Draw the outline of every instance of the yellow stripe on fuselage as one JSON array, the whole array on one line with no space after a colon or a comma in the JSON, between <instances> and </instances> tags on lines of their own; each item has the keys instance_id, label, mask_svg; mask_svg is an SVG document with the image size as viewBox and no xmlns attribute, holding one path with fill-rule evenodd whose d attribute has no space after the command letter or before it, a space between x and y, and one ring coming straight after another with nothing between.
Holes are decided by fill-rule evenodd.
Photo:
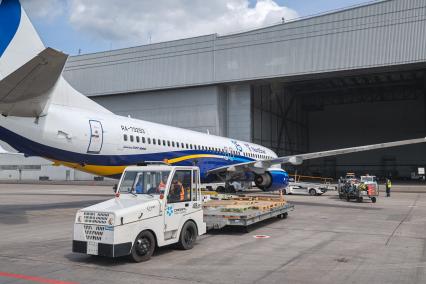
<instances>
[{"instance_id":1,"label":"yellow stripe on fuselage","mask_svg":"<svg viewBox=\"0 0 426 284\"><path fill-rule=\"evenodd\" d=\"M118 175L122 174L127 166L114 166L92 165L82 165L77 163L73 163L61 161L56 161L57 160L54 161L56 165L61 165L79 170L85 172L101 176L109 176Z\"/></svg>"},{"instance_id":2,"label":"yellow stripe on fuselage","mask_svg":"<svg viewBox=\"0 0 426 284\"><path fill-rule=\"evenodd\" d=\"M167 160L164 161L167 163L172 164L187 160L191 159L204 158L222 158L222 156L215 155L209 154L196 154L192 155L189 155L180 157Z\"/></svg>"},{"instance_id":3,"label":"yellow stripe on fuselage","mask_svg":"<svg viewBox=\"0 0 426 284\"><path fill-rule=\"evenodd\" d=\"M120 166L116 166L94 165L84 165L77 163L68 162L55 160L51 160L54 162L54 165L61 165L79 170L85 172L101 176L108 176L119 175L123 173L126 167L130 165ZM188 155L167 160L164 160L164 162L170 164L174 164L183 161L200 158L223 158L223 156L208 154L196 154L192 155Z\"/></svg>"}]
</instances>

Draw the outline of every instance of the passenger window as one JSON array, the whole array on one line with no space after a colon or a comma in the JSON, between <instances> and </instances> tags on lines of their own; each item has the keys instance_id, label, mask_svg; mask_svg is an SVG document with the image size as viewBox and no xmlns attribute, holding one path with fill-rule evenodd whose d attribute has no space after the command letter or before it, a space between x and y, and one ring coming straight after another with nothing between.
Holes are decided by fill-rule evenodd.
<instances>
[{"instance_id":1,"label":"passenger window","mask_svg":"<svg viewBox=\"0 0 426 284\"><path fill-rule=\"evenodd\" d=\"M155 144L156 146L156 139L154 139L152 141L154 146Z\"/></svg>"},{"instance_id":2,"label":"passenger window","mask_svg":"<svg viewBox=\"0 0 426 284\"><path fill-rule=\"evenodd\" d=\"M189 149L189 146L187 142L186 145L186 149Z\"/></svg>"},{"instance_id":3,"label":"passenger window","mask_svg":"<svg viewBox=\"0 0 426 284\"><path fill-rule=\"evenodd\" d=\"M185 148L184 145L184 143L181 143L181 147L184 148Z\"/></svg>"},{"instance_id":4,"label":"passenger window","mask_svg":"<svg viewBox=\"0 0 426 284\"><path fill-rule=\"evenodd\" d=\"M161 140L159 139L157 141L159 146L160 145L161 147Z\"/></svg>"},{"instance_id":5,"label":"passenger window","mask_svg":"<svg viewBox=\"0 0 426 284\"><path fill-rule=\"evenodd\" d=\"M142 143L146 143L145 137L142 137Z\"/></svg>"},{"instance_id":6,"label":"passenger window","mask_svg":"<svg viewBox=\"0 0 426 284\"><path fill-rule=\"evenodd\" d=\"M178 170L174 174L167 198L168 203L173 203L180 202L191 201L191 195L192 181L191 183L192 175L192 170Z\"/></svg>"},{"instance_id":7,"label":"passenger window","mask_svg":"<svg viewBox=\"0 0 426 284\"><path fill-rule=\"evenodd\" d=\"M127 141L128 139L127 135L125 133L123 136L124 141Z\"/></svg>"},{"instance_id":8,"label":"passenger window","mask_svg":"<svg viewBox=\"0 0 426 284\"><path fill-rule=\"evenodd\" d=\"M176 142L176 147L179 148L180 146L179 142Z\"/></svg>"},{"instance_id":9,"label":"passenger window","mask_svg":"<svg viewBox=\"0 0 426 284\"><path fill-rule=\"evenodd\" d=\"M133 142L134 140L134 139L133 135L130 135L130 142Z\"/></svg>"},{"instance_id":10,"label":"passenger window","mask_svg":"<svg viewBox=\"0 0 426 284\"><path fill-rule=\"evenodd\" d=\"M136 142L139 143L140 143L140 139L139 136L136 136Z\"/></svg>"},{"instance_id":11,"label":"passenger window","mask_svg":"<svg viewBox=\"0 0 426 284\"><path fill-rule=\"evenodd\" d=\"M175 147L175 143L176 142L172 141L172 147Z\"/></svg>"},{"instance_id":12,"label":"passenger window","mask_svg":"<svg viewBox=\"0 0 426 284\"><path fill-rule=\"evenodd\" d=\"M170 141L167 141L167 142L168 147L172 146L171 145Z\"/></svg>"},{"instance_id":13,"label":"passenger window","mask_svg":"<svg viewBox=\"0 0 426 284\"><path fill-rule=\"evenodd\" d=\"M166 142L167 141L163 140L163 146L166 146Z\"/></svg>"},{"instance_id":14,"label":"passenger window","mask_svg":"<svg viewBox=\"0 0 426 284\"><path fill-rule=\"evenodd\" d=\"M147 138L148 144L151 144L151 139L149 138Z\"/></svg>"}]
</instances>

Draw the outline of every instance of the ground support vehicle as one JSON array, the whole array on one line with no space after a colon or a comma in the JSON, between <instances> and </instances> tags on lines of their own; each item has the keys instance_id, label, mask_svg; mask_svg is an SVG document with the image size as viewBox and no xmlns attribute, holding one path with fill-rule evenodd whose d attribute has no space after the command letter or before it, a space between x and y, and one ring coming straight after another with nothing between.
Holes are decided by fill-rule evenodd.
<instances>
[{"instance_id":1,"label":"ground support vehicle","mask_svg":"<svg viewBox=\"0 0 426 284\"><path fill-rule=\"evenodd\" d=\"M331 190L336 190L336 187L332 185L328 184L315 183L303 182L290 182L288 188L284 190L286 194L308 194L312 196L316 196L321 195Z\"/></svg>"},{"instance_id":2,"label":"ground support vehicle","mask_svg":"<svg viewBox=\"0 0 426 284\"><path fill-rule=\"evenodd\" d=\"M203 220L202 199L199 180L199 169L195 167L175 167L156 165L137 167L128 167L123 174L118 186L115 198L77 211L74 228L73 251L88 254L115 257L130 255L133 260L137 262L148 260L153 253L155 248L172 244L176 244L182 249L191 249L198 236L206 233L206 225Z\"/></svg>"},{"instance_id":3,"label":"ground support vehicle","mask_svg":"<svg viewBox=\"0 0 426 284\"><path fill-rule=\"evenodd\" d=\"M309 176L294 174L296 175L289 175L291 176L289 185L284 191L285 194L308 194L312 196L316 196L321 195L327 192L327 191L336 190L336 186L330 183L334 180L331 178L327 178L315 176Z\"/></svg>"},{"instance_id":4,"label":"ground support vehicle","mask_svg":"<svg viewBox=\"0 0 426 284\"><path fill-rule=\"evenodd\" d=\"M191 167L156 165L134 166L126 168L118 185L115 189L115 198L91 206L78 211L75 218L72 251L80 253L112 257L129 256L136 262L146 261L151 257L156 247L160 247L174 244L185 250L192 248L198 236L206 233L207 227L217 229L227 225L240 225L247 226L260 221L277 216L285 218L292 207L285 202L282 196L277 200L256 199L244 200L232 200L233 198L240 199L245 197L231 197L227 200L214 200L210 201L223 204L219 206L203 208L199 171L199 167ZM247 202L242 208L241 202ZM225 206L224 202L231 203Z\"/></svg>"},{"instance_id":5,"label":"ground support vehicle","mask_svg":"<svg viewBox=\"0 0 426 284\"><path fill-rule=\"evenodd\" d=\"M360 180L352 176L347 178L339 180L338 190L340 199L344 199L348 201L355 199L358 202L362 202L366 199L370 199L375 204L379 195L379 187L376 180L376 177L372 176L362 176Z\"/></svg>"}]
</instances>

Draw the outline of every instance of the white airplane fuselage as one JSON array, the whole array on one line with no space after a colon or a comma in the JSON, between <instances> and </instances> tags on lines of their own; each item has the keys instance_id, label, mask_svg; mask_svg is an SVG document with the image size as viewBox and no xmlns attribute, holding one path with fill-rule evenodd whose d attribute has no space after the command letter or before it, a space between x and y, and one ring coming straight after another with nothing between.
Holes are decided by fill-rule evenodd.
<instances>
[{"instance_id":1,"label":"white airplane fuselage","mask_svg":"<svg viewBox=\"0 0 426 284\"><path fill-rule=\"evenodd\" d=\"M8 117L0 116L0 138L17 150L29 156L40 156L60 164L98 175L110 177L119 177L126 166L139 164L149 161L165 162L176 165L196 165L200 167L203 179L207 178L207 171L222 166L251 161L278 157L273 151L265 147L251 143L144 121L112 114L96 113L80 108L51 104L46 115L38 118Z\"/></svg>"}]
</instances>

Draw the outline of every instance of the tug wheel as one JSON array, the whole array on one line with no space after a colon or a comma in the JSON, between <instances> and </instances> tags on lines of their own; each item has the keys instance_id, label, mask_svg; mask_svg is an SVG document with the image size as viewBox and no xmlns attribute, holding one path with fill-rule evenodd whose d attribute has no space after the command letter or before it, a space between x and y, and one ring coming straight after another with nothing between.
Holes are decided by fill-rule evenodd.
<instances>
[{"instance_id":1,"label":"tug wheel","mask_svg":"<svg viewBox=\"0 0 426 284\"><path fill-rule=\"evenodd\" d=\"M196 226L193 221L189 221L184 224L184 225L180 234L179 243L178 242L178 247L183 250L188 250L193 248L198 235L198 231Z\"/></svg>"},{"instance_id":2,"label":"tug wheel","mask_svg":"<svg viewBox=\"0 0 426 284\"><path fill-rule=\"evenodd\" d=\"M130 256L133 261L136 262L143 262L149 260L153 254L156 244L154 235L149 231L143 231L137 236L132 248Z\"/></svg>"}]
</instances>

